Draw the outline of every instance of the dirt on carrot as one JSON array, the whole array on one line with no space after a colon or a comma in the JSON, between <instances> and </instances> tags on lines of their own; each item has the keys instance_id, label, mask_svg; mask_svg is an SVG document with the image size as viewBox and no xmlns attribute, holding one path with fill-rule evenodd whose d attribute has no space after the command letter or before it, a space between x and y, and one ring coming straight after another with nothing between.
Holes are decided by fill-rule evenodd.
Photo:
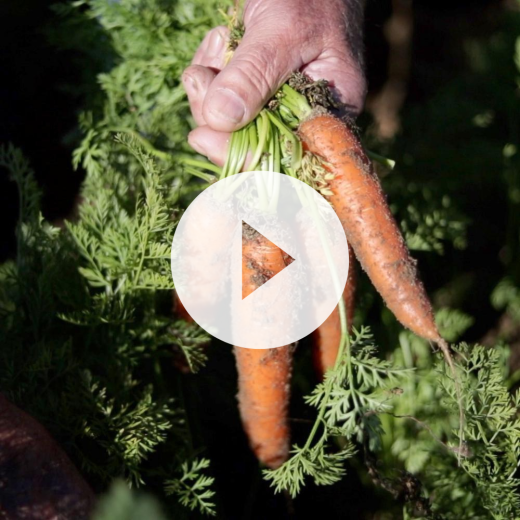
<instances>
[{"instance_id":1,"label":"dirt on carrot","mask_svg":"<svg viewBox=\"0 0 520 520\"><path fill-rule=\"evenodd\" d=\"M436 344L441 350L452 373L458 395L461 432L464 421L464 407L462 402L460 386L452 356L448 345L438 331L429 299L417 271L416 262L411 256L388 205L378 178L359 140L350 126L337 118L320 110L313 113L302 121L299 127L299 135L306 150L319 156L333 175L327 187L331 194L327 196L343 225L347 239L361 265L389 308L403 325L419 336Z\"/></svg>"},{"instance_id":2,"label":"dirt on carrot","mask_svg":"<svg viewBox=\"0 0 520 520\"><path fill-rule=\"evenodd\" d=\"M341 121L330 115L320 114L301 123L299 133L306 148L322 158L334 176L329 182L328 188L331 193L328 197L344 227L347 239L362 266L390 309L402 324L423 338L436 342L442 340L434 322L432 309L424 288L417 274L415 262L410 255L386 201L378 179L353 132Z\"/></svg>"}]
</instances>

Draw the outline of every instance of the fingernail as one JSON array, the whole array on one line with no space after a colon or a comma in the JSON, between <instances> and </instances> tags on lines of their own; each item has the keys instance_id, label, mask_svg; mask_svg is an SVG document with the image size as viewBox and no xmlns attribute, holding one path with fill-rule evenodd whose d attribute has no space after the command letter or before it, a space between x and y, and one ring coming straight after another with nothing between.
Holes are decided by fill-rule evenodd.
<instances>
[{"instance_id":1,"label":"fingernail","mask_svg":"<svg viewBox=\"0 0 520 520\"><path fill-rule=\"evenodd\" d=\"M243 100L235 93L233 91L226 88L221 88L214 93L210 101L211 105L210 112L216 116L227 120L233 123L240 123L244 117L246 109Z\"/></svg>"},{"instance_id":2,"label":"fingernail","mask_svg":"<svg viewBox=\"0 0 520 520\"><path fill-rule=\"evenodd\" d=\"M182 76L182 78L183 84L186 91L189 95L191 94L195 94L199 89L199 85L196 79L192 76L186 73L185 72Z\"/></svg>"},{"instance_id":3,"label":"fingernail","mask_svg":"<svg viewBox=\"0 0 520 520\"><path fill-rule=\"evenodd\" d=\"M222 36L219 31L216 31L215 36L212 40L209 49L207 49L214 53L215 53L221 50L223 46L224 42L224 40Z\"/></svg>"}]
</instances>

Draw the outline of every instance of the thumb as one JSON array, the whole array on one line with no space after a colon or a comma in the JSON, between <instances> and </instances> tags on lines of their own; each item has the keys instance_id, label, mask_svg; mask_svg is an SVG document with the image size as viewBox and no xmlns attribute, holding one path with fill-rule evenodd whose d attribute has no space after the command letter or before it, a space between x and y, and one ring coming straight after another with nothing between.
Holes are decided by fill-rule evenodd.
<instances>
[{"instance_id":1,"label":"thumb","mask_svg":"<svg viewBox=\"0 0 520 520\"><path fill-rule=\"evenodd\" d=\"M251 30L247 30L228 65L218 74L211 84L205 97L203 105L203 117L207 124L214 130L226 132L231 132L242 127L255 117L269 99L290 75L293 70L297 70L301 66L295 53L289 50L286 41L287 36L282 33L273 32L273 24L255 24ZM283 48L283 53L277 50Z\"/></svg>"}]
</instances>

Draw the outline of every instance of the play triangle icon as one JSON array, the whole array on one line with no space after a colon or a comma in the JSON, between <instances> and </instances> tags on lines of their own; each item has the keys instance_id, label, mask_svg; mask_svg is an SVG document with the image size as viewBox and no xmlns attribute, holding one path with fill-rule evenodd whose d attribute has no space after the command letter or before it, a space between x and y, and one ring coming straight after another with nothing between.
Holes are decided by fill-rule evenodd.
<instances>
[{"instance_id":1,"label":"play triangle icon","mask_svg":"<svg viewBox=\"0 0 520 520\"><path fill-rule=\"evenodd\" d=\"M242 219L242 300L251 295L254 291L270 281L278 274L296 260Z\"/></svg>"}]
</instances>

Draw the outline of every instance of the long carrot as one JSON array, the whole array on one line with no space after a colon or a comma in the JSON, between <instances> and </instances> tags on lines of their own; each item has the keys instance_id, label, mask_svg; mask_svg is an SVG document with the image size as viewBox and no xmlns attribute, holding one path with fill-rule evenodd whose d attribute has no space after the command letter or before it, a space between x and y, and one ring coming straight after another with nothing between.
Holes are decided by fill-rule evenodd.
<instances>
[{"instance_id":1,"label":"long carrot","mask_svg":"<svg viewBox=\"0 0 520 520\"><path fill-rule=\"evenodd\" d=\"M287 460L289 451L289 427L287 418L289 399L289 382L291 377L293 345L269 349L254 349L234 347L238 374L238 391L239 408L243 424L251 446L258 459L267 466L274 469ZM242 298L247 297L256 289L282 270L288 263L290 258L278 247L244 223L242 239Z\"/></svg>"},{"instance_id":2,"label":"long carrot","mask_svg":"<svg viewBox=\"0 0 520 520\"><path fill-rule=\"evenodd\" d=\"M416 269L416 262L411 256L387 203L378 178L374 171L371 163L351 127L329 113L318 111L301 118L298 131L305 149L323 159L325 168L334 175L328 185L328 197L343 225L347 239L361 265L389 308L403 325L419 336L438 345L442 352L453 376L459 404L460 434L462 439L464 412L459 381L449 346L441 336L435 323L432 307Z\"/></svg>"},{"instance_id":3,"label":"long carrot","mask_svg":"<svg viewBox=\"0 0 520 520\"><path fill-rule=\"evenodd\" d=\"M329 317L312 333L313 363L318 376L321 380L326 371L334 366L337 356L341 338L341 333L339 309L337 306ZM343 293L343 297L347 313L347 320L349 331L351 330L354 313L354 306L356 283L355 257L352 249L349 245L349 271L346 284Z\"/></svg>"},{"instance_id":4,"label":"long carrot","mask_svg":"<svg viewBox=\"0 0 520 520\"><path fill-rule=\"evenodd\" d=\"M431 306L423 285L417 274L416 263L411 257L387 203L378 179L356 136L346 124L329 114L319 114L304 121L299 125L299 134L306 148L323 159L327 168L334 176L328 187L331 193L328 198L343 225L347 239L362 266L390 309L401 323L418 335L442 346L444 342L436 327Z\"/></svg>"}]
</instances>

